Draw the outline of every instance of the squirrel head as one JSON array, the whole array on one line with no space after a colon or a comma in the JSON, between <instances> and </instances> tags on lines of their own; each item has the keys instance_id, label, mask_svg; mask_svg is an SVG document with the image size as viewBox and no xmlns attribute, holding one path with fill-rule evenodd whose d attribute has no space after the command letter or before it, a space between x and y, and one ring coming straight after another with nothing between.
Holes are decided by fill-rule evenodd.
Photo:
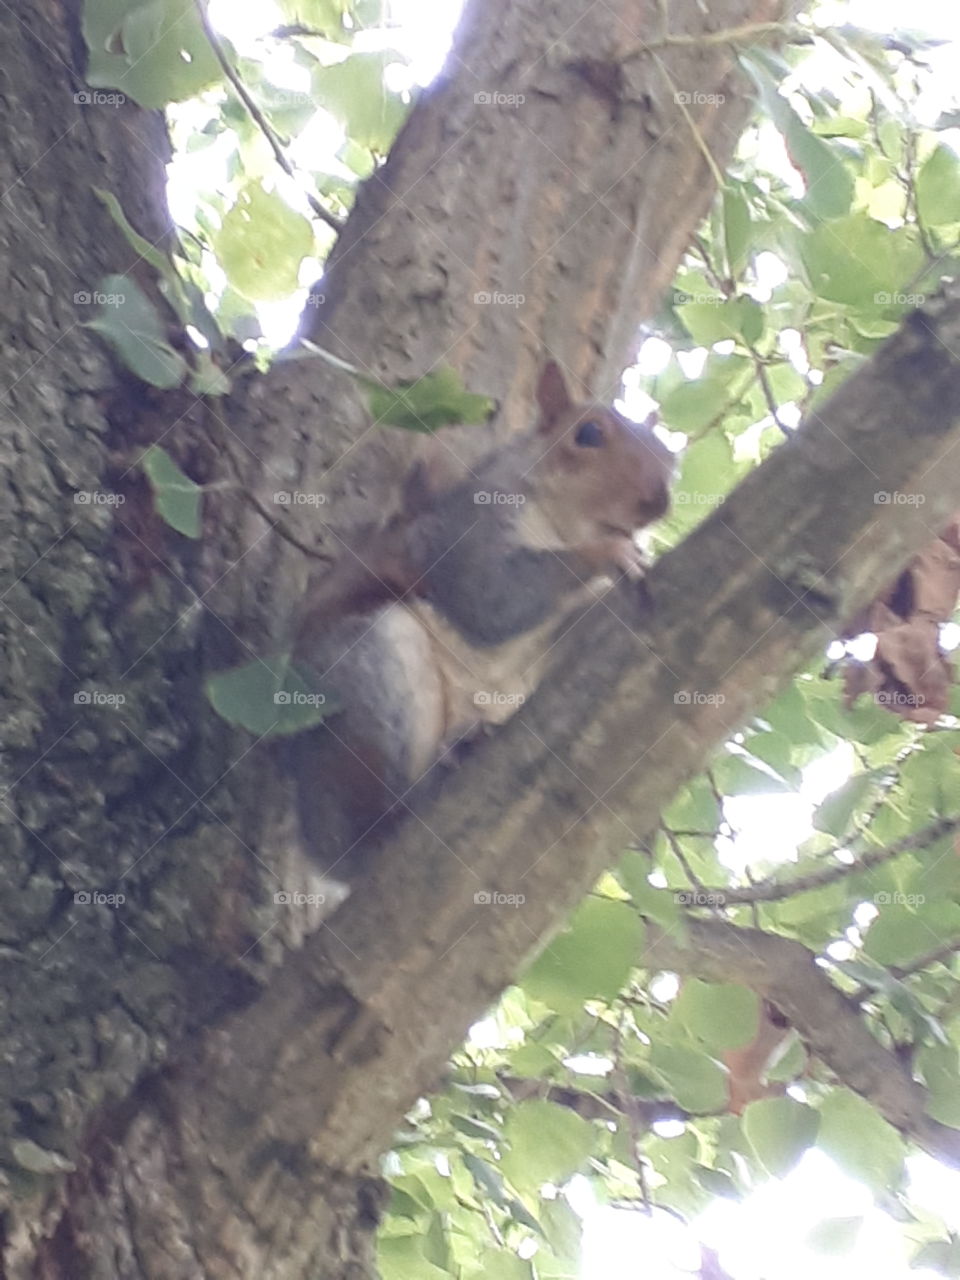
<instances>
[{"instance_id":1,"label":"squirrel head","mask_svg":"<svg viewBox=\"0 0 960 1280\"><path fill-rule=\"evenodd\" d=\"M675 457L652 430L655 414L642 424L633 423L610 406L573 401L559 366L551 361L542 368L536 389L540 415L534 432L543 452L530 472L540 494L556 510L550 512L554 524L591 523L599 530L631 534L663 516L669 508Z\"/></svg>"}]
</instances>

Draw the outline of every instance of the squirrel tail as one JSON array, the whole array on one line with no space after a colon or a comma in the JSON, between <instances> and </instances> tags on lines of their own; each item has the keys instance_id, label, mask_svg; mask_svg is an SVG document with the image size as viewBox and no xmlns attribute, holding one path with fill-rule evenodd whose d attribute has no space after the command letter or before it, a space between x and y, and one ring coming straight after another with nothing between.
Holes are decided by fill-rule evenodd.
<instances>
[{"instance_id":1,"label":"squirrel tail","mask_svg":"<svg viewBox=\"0 0 960 1280\"><path fill-rule=\"evenodd\" d=\"M441 751L444 728L442 689L426 631L413 613L400 603L390 603L372 614L343 617L326 632L302 640L295 657L312 671L320 687L332 694L340 708L322 725L290 740L290 763L296 787L302 842L309 857L333 878L350 879L360 869L377 836L406 810Z\"/></svg>"}]
</instances>

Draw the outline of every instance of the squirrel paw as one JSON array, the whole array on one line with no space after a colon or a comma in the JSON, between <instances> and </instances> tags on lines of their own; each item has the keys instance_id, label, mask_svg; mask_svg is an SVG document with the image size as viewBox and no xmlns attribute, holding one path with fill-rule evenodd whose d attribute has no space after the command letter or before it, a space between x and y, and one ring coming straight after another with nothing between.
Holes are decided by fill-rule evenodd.
<instances>
[{"instance_id":1,"label":"squirrel paw","mask_svg":"<svg viewBox=\"0 0 960 1280\"><path fill-rule=\"evenodd\" d=\"M620 570L632 581L637 581L643 577L649 563L643 551L627 535L614 535L604 540L603 547L607 564Z\"/></svg>"}]
</instances>

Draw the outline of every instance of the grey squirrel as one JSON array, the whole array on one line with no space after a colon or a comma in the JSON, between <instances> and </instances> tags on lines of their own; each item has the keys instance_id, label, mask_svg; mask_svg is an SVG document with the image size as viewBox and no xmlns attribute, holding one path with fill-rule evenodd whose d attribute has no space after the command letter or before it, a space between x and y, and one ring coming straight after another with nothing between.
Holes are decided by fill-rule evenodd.
<instances>
[{"instance_id":1,"label":"grey squirrel","mask_svg":"<svg viewBox=\"0 0 960 1280\"><path fill-rule=\"evenodd\" d=\"M415 464L404 485L400 511L382 525L361 532L339 562L309 591L296 627L293 659L340 708L326 722L290 741L303 845L313 861L337 879L350 879L383 826L409 808L446 754L484 729L507 720L539 682L553 639L563 623L594 597L603 579L620 572L635 580L642 575L642 557L633 534L667 512L674 457L647 424L634 425L611 407L573 401L557 364L544 365L537 384L538 417L533 427L488 454L472 472L451 478L428 461Z\"/></svg>"}]
</instances>

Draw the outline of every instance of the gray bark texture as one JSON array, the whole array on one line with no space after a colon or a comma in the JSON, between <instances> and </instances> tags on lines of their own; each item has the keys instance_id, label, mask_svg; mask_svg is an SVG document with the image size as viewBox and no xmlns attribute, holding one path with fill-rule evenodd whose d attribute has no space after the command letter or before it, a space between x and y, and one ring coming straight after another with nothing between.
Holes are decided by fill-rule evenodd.
<instances>
[{"instance_id":1,"label":"gray bark texture","mask_svg":"<svg viewBox=\"0 0 960 1280\"><path fill-rule=\"evenodd\" d=\"M0 1274L11 1277L244 1277L358 1280L373 1274L372 1239L383 1196L375 1165L410 1103L440 1080L449 1051L628 840L651 829L660 806L714 745L895 570L957 504L960 305L947 298L913 323L654 574L644 608L626 592L593 609L563 642L563 673L451 779L423 825L408 824L333 918L274 899L312 885L292 840L289 795L269 750L216 720L202 692L208 673L282 648L312 564L235 488L208 493L203 540L189 544L158 520L135 460L156 440L201 484L241 478L263 509L278 488L323 493L325 518L290 512L298 539L331 556L358 521L390 507L412 451L409 438L371 426L352 383L319 360L283 364L212 405L146 389L107 357L74 298L107 273L128 270L153 287L91 189L112 190L138 232L161 244L169 233L162 190L167 141L160 117L134 107L78 106L83 60L76 2L1 5L0 253L7 273L1 312L3 742L0 1120ZM502 406L495 433L528 425L536 365L549 352L600 399L614 394L640 320L652 313L714 191L704 149L724 168L751 105L729 44L637 50L661 34L658 4L616 0L588 13L578 0L473 0L445 74L417 105L383 170L362 189L307 324L314 342L391 381L446 363ZM786 16L779 0L679 0L668 7L674 34L737 28ZM927 494L926 508L874 508L872 492L915 487ZM524 894L522 911L474 902L484 888ZM674 705L680 689L723 692L724 705ZM690 109L696 129L674 101L678 90L720 98ZM481 91L523 95L522 107L477 104ZM467 456L490 446L490 431L455 436ZM479 292L524 295L520 307L477 304ZM123 496L123 506L74 502L90 491Z\"/></svg>"}]
</instances>

